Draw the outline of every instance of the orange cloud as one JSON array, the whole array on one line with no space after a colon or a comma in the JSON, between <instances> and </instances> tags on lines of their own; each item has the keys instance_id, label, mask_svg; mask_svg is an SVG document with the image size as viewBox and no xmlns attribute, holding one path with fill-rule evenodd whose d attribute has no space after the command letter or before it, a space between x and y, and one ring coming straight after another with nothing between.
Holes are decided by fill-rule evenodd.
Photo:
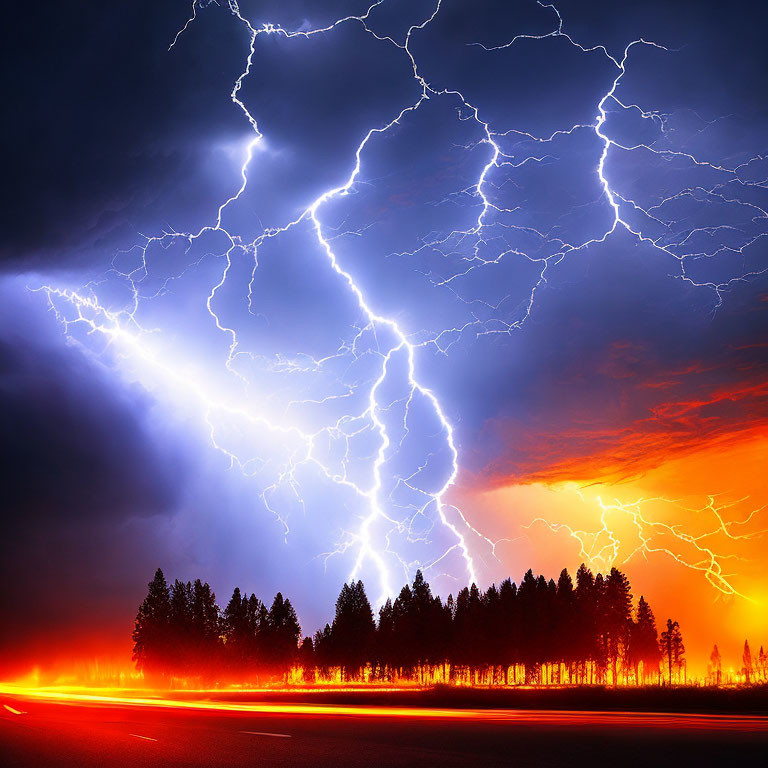
<instances>
[{"instance_id":1,"label":"orange cloud","mask_svg":"<svg viewBox=\"0 0 768 768\"><path fill-rule=\"evenodd\" d=\"M562 428L519 421L493 421L485 425L484 436L503 448L498 459L493 460L478 479L481 484L496 487L512 483L597 482L617 482L641 475L665 462L711 446L723 447L745 440L768 436L768 372L764 363L747 359L743 354L731 352L727 361L716 365L694 360L675 370L642 376L642 346L614 342L609 348L605 362L597 371L619 385L617 391L610 390L606 396L606 408L562 416L553 421L567 424ZM608 402L620 404L608 412Z\"/></svg>"}]
</instances>

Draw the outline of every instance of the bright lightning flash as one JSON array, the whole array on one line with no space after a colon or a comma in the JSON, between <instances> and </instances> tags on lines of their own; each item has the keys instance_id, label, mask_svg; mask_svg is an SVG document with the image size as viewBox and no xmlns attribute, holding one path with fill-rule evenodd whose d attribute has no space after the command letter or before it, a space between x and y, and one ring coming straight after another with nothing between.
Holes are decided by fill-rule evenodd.
<instances>
[{"instance_id":1,"label":"bright lightning flash","mask_svg":"<svg viewBox=\"0 0 768 768\"><path fill-rule=\"evenodd\" d=\"M428 16L410 27L402 40L377 33L374 16L386 0L376 0L363 15L342 17L323 27L291 31L274 24L253 25L233 0L226 7L249 39L248 55L229 95L253 131L236 191L218 207L212 222L193 232L166 231L148 238L129 255L139 258L131 270L114 264L105 278L76 290L48 285L41 287L69 336L86 347L98 337L146 384L166 386L195 402L207 425L212 445L247 475L257 478L263 505L277 516L288 536L291 518L280 509L285 493L304 506L307 470L337 488L355 512L356 527L342 532L338 546L324 557L352 554L351 579L373 566L383 600L400 582L393 569L409 579L416 566L428 570L444 567L461 582L478 580L477 550L494 555L495 543L481 533L446 498L459 473L459 451L454 426L437 394L418 371L422 350L445 354L469 334L511 333L527 320L550 267L621 230L672 259L680 279L713 290L718 307L732 282L747 280L760 270L743 269L724 280L704 280L691 275L689 265L728 253L744 255L767 231L768 213L741 193L766 187L766 179L753 178L760 156L730 167L669 147L667 127L672 116L623 101L619 93L633 52L641 48L668 54L666 46L640 39L630 41L617 56L603 46L584 46L567 34L556 6L539 2L540 12L553 20L553 30L543 35L517 35L501 46L472 43L491 54L525 41L563 41L585 56L600 56L614 72L608 89L596 103L594 122L567 126L545 137L492 121L460 90L434 86L423 73L413 42L439 18L444 0L437 0ZM248 240L224 225L225 214L243 198L265 138L241 94L261 37L292 39L327 36L343 25L354 25L407 59L419 96L396 111L388 121L369 129L340 173L341 183L325 191L295 217ZM444 260L445 274L425 276L432 290L445 293L470 313L453 327L409 328L376 308L333 248L338 233L322 219L326 205L356 192L366 151L386 134L407 123L426 103L440 99L455 106L456 119L472 123L482 138L461 151L488 153L471 187L456 191L451 200L478 210L470 227L423 238L416 249L398 255L413 258L427 252ZM254 288L259 280L259 252L269 243L308 227L326 264L356 305L359 318L342 344L323 357L286 353L271 359L249 350L240 330L220 315L218 298L235 278L242 258L253 264L247 286L247 310L255 316ZM504 203L505 184L521 167L556 162L558 148L590 131L600 147L593 167L602 188L601 200L583 202L610 210L609 226L575 242L520 222L521 206ZM162 347L163 328L146 326L140 311L190 272L213 258L223 266L204 300L210 319L227 343L225 379L192 375L188 367ZM630 153L706 171L715 180L710 185L689 185L649 203L632 200L612 179L611 162L615 155ZM467 293L472 273L492 268L513 255L535 264L536 275L522 304L514 308ZM663 525L644 518L642 502L603 506L603 528L590 544L587 533L567 529L580 542L585 559L613 564L618 544L605 520L606 511L619 509L637 525L643 554L656 551L644 533ZM314 396L289 401L281 408L253 404L269 402L248 365L261 365L261 373L315 377L324 383ZM740 234L726 224L687 229L674 215L674 205L684 199L748 212L751 228ZM703 535L695 537L667 525L672 540L694 546L702 560L689 562L672 549L663 550L683 565L701 571L720 592L736 593ZM611 133L611 118L616 113L630 113L658 131L657 142L623 143ZM430 444L407 472L394 467L421 421L429 421L438 444ZM154 255L180 251L189 256L184 266L158 284L151 279ZM191 16L170 44L173 48L210 2L193 0ZM116 282L127 289L128 300L114 305L107 290ZM713 499L709 508L729 537L735 525L723 521ZM413 543L433 546L427 557L409 555ZM307 425L295 414L314 408ZM337 385L332 395L325 394L328 379ZM360 453L361 440L375 448ZM232 437L244 434L245 447ZM361 460L367 471L355 471Z\"/></svg>"},{"instance_id":2,"label":"bright lightning flash","mask_svg":"<svg viewBox=\"0 0 768 768\"><path fill-rule=\"evenodd\" d=\"M703 573L708 582L722 595L749 598L736 589L732 581L733 574L724 570L724 562L739 556L718 549L715 542L755 539L768 534L768 530L750 530L752 521L766 509L766 505L751 508L741 519L727 521L724 516L728 511L742 507L749 501L749 496L724 502L710 495L702 506L688 506L677 500L660 497L639 498L631 502L612 501L607 502L597 495L595 501L600 510L599 527L592 530L584 530L538 517L526 526L543 525L555 532L564 531L579 544L579 558L596 571L606 572L616 565L624 565L637 556L660 554L687 568ZM694 533L684 530L679 523L666 521L682 512L687 520L706 521L702 532ZM578 492L583 503L590 504L582 493ZM626 532L626 526L632 530L631 535Z\"/></svg>"}]
</instances>

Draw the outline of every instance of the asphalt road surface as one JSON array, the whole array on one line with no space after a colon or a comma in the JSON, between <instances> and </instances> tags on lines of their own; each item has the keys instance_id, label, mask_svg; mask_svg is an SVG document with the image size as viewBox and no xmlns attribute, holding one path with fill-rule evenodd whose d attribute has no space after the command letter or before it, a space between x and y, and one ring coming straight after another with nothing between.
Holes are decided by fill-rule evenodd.
<instances>
[{"instance_id":1,"label":"asphalt road surface","mask_svg":"<svg viewBox=\"0 0 768 768\"><path fill-rule=\"evenodd\" d=\"M458 715L430 709L415 716L401 713L329 706L306 712L258 712L74 702L54 702L0 695L0 764L6 768L19 766L41 768L108 766L260 766L332 766L336 767L457 766L512 766L516 768L556 766L676 766L763 766L768 755L768 717L505 710L478 710Z\"/></svg>"}]
</instances>

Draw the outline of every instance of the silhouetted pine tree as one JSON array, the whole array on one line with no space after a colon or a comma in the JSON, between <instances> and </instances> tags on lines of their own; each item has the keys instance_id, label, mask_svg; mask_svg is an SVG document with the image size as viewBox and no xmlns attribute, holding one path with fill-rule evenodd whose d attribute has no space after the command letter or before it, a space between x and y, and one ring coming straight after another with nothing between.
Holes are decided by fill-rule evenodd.
<instances>
[{"instance_id":1,"label":"silhouetted pine tree","mask_svg":"<svg viewBox=\"0 0 768 768\"><path fill-rule=\"evenodd\" d=\"M398 676L402 677L406 676L410 677L413 670L415 655L413 649L414 642L412 622L411 605L413 598L411 590L409 585L405 585L401 590L393 605L393 625L394 623L392 658Z\"/></svg>"},{"instance_id":2,"label":"silhouetted pine tree","mask_svg":"<svg viewBox=\"0 0 768 768\"><path fill-rule=\"evenodd\" d=\"M598 683L605 683L607 679L607 671L610 659L609 653L610 647L608 634L606 580L602 573L598 573L595 578L595 584L594 588L596 611L596 628L597 632L596 643L595 669L596 679Z\"/></svg>"},{"instance_id":3,"label":"silhouetted pine tree","mask_svg":"<svg viewBox=\"0 0 768 768\"><path fill-rule=\"evenodd\" d=\"M379 611L379 618L375 633L373 660L376 677L380 679L392 679L395 665L395 652L394 609L391 601L388 597L384 604Z\"/></svg>"},{"instance_id":4,"label":"silhouetted pine tree","mask_svg":"<svg viewBox=\"0 0 768 768\"><path fill-rule=\"evenodd\" d=\"M722 659L717 644L715 644L710 655L709 672L710 682L720 686L722 678Z\"/></svg>"},{"instance_id":5,"label":"silhouetted pine tree","mask_svg":"<svg viewBox=\"0 0 768 768\"><path fill-rule=\"evenodd\" d=\"M594 576L583 562L577 571L576 608L579 619L574 640L575 653L580 662L580 669L579 680L582 684L595 682L594 677L594 665L598 657L598 631L597 627L598 607L598 595Z\"/></svg>"},{"instance_id":6,"label":"silhouetted pine tree","mask_svg":"<svg viewBox=\"0 0 768 768\"><path fill-rule=\"evenodd\" d=\"M516 667L520 657L520 631L517 606L517 586L508 578L501 582L499 590L499 604L501 628L500 632L501 660L504 670L504 683L509 684L509 673L510 667Z\"/></svg>"},{"instance_id":7,"label":"silhouetted pine tree","mask_svg":"<svg viewBox=\"0 0 768 768\"><path fill-rule=\"evenodd\" d=\"M311 683L315 681L316 677L316 673L317 661L315 656L314 645L311 637L307 636L303 640L299 649L298 660L299 665L302 669L303 682L307 683Z\"/></svg>"},{"instance_id":8,"label":"silhouetted pine tree","mask_svg":"<svg viewBox=\"0 0 768 768\"><path fill-rule=\"evenodd\" d=\"M611 667L613 684L618 685L619 662L627 667L632 608L632 595L628 579L625 574L612 567L610 573L605 582L605 589L602 604L603 635L607 660Z\"/></svg>"},{"instance_id":9,"label":"silhouetted pine tree","mask_svg":"<svg viewBox=\"0 0 768 768\"><path fill-rule=\"evenodd\" d=\"M520 583L517 593L518 616L520 632L520 640L518 657L520 662L525 667L525 683L533 682L532 675L535 663L535 658L537 638L536 615L536 580L530 568L524 575Z\"/></svg>"},{"instance_id":10,"label":"silhouetted pine tree","mask_svg":"<svg viewBox=\"0 0 768 768\"><path fill-rule=\"evenodd\" d=\"M375 636L375 625L372 608L365 592L363 582L360 580L343 585L336 603L336 611L331 630L334 659L342 671L344 680L361 679L365 668L370 660Z\"/></svg>"},{"instance_id":11,"label":"silhouetted pine tree","mask_svg":"<svg viewBox=\"0 0 768 768\"><path fill-rule=\"evenodd\" d=\"M753 673L753 669L752 656L748 641L745 639L743 654L742 656L743 666L742 672L745 678L746 685L749 685L751 681Z\"/></svg>"},{"instance_id":12,"label":"silhouetted pine tree","mask_svg":"<svg viewBox=\"0 0 768 768\"><path fill-rule=\"evenodd\" d=\"M406 609L407 617L408 633L410 638L410 660L416 670L421 682L424 682L427 670L434 664L439 662L438 643L436 639L435 632L442 610L442 605L440 601L433 598L430 587L424 578L421 570L417 570L411 589L411 599Z\"/></svg>"},{"instance_id":13,"label":"silhouetted pine tree","mask_svg":"<svg viewBox=\"0 0 768 768\"><path fill-rule=\"evenodd\" d=\"M659 664L661 656L659 648L659 640L654 615L647 601L641 596L638 603L636 621L631 625L630 638L630 661L634 671L636 682L640 683L639 665L642 665L642 683L646 682L649 676L658 673Z\"/></svg>"},{"instance_id":14,"label":"silhouetted pine tree","mask_svg":"<svg viewBox=\"0 0 768 768\"><path fill-rule=\"evenodd\" d=\"M451 603L452 599L450 596L444 605L439 597L435 597L432 604L433 624L431 632L433 638L432 647L434 656L431 662L434 667L441 667L441 682L447 682L449 678L448 674L453 634L453 609Z\"/></svg>"},{"instance_id":15,"label":"silhouetted pine tree","mask_svg":"<svg viewBox=\"0 0 768 768\"><path fill-rule=\"evenodd\" d=\"M464 588L457 594L454 618L454 642L453 657L457 675L468 682L475 684L482 661L482 649L478 642L479 629L483 615L483 606L480 592L474 583L468 588Z\"/></svg>"},{"instance_id":16,"label":"silhouetted pine tree","mask_svg":"<svg viewBox=\"0 0 768 768\"><path fill-rule=\"evenodd\" d=\"M553 579L546 580L541 575L537 581L537 587L541 592L541 643L542 682L546 684L553 682L552 678L553 670L553 663L557 658L557 588Z\"/></svg>"},{"instance_id":17,"label":"silhouetted pine tree","mask_svg":"<svg viewBox=\"0 0 768 768\"><path fill-rule=\"evenodd\" d=\"M326 624L323 630L318 630L315 634L313 640L313 646L315 662L317 671L320 676L327 679L331 674L333 663L331 628L329 624Z\"/></svg>"},{"instance_id":18,"label":"silhouetted pine tree","mask_svg":"<svg viewBox=\"0 0 768 768\"><path fill-rule=\"evenodd\" d=\"M289 600L283 598L282 594L278 591L269 610L266 637L266 646L273 671L286 677L296 659L298 651L298 643L301 636L301 631L295 611Z\"/></svg>"},{"instance_id":19,"label":"silhouetted pine tree","mask_svg":"<svg viewBox=\"0 0 768 768\"><path fill-rule=\"evenodd\" d=\"M498 683L502 680L503 655L503 640L504 634L500 592L493 583L483 595L483 607L484 617L481 628L481 643L483 651L484 663L490 667L490 677L492 683Z\"/></svg>"},{"instance_id":20,"label":"silhouetted pine tree","mask_svg":"<svg viewBox=\"0 0 768 768\"><path fill-rule=\"evenodd\" d=\"M138 669L148 676L167 675L171 648L170 623L170 592L162 570L158 568L153 579L148 586L148 593L138 611L132 636L134 641L133 657Z\"/></svg>"},{"instance_id":21,"label":"silhouetted pine tree","mask_svg":"<svg viewBox=\"0 0 768 768\"><path fill-rule=\"evenodd\" d=\"M556 643L555 650L555 658L559 665L565 665L568 672L568 682L572 682L573 676L573 665L577 657L575 651L573 641L577 631L576 598L572 579L566 568L560 574L557 584L557 609L556 622L554 630ZM559 678L558 673L558 682L562 682Z\"/></svg>"},{"instance_id":22,"label":"silhouetted pine tree","mask_svg":"<svg viewBox=\"0 0 768 768\"><path fill-rule=\"evenodd\" d=\"M216 596L208 583L202 583L200 579L196 579L192 587L191 608L191 645L193 664L193 671L207 680L212 678L216 675L218 668L220 641L220 609L216 602Z\"/></svg>"},{"instance_id":23,"label":"silhouetted pine tree","mask_svg":"<svg viewBox=\"0 0 768 768\"><path fill-rule=\"evenodd\" d=\"M668 619L666 625L666 630L661 633L660 642L660 649L662 654L662 658L666 661L668 669L668 679L670 686L672 683L672 672L674 667L677 670L679 679L680 670L684 662L684 657L685 649L682 636L678 622Z\"/></svg>"},{"instance_id":24,"label":"silhouetted pine tree","mask_svg":"<svg viewBox=\"0 0 768 768\"><path fill-rule=\"evenodd\" d=\"M248 656L252 646L251 641L251 634L248 619L248 600L242 596L240 588L236 587L222 615L222 634L224 642L225 662L229 671L234 677L245 676Z\"/></svg>"},{"instance_id":25,"label":"silhouetted pine tree","mask_svg":"<svg viewBox=\"0 0 768 768\"><path fill-rule=\"evenodd\" d=\"M191 646L192 592L192 586L190 582L183 583L176 578L170 591L169 628L169 650L168 669L171 674L181 676L188 674L194 662Z\"/></svg>"}]
</instances>

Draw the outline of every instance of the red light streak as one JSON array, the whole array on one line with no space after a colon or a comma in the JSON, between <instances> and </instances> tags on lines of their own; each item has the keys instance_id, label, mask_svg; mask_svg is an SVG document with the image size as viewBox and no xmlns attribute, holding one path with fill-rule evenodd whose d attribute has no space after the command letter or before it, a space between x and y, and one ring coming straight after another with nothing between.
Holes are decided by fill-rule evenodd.
<instances>
[{"instance_id":1,"label":"red light streak","mask_svg":"<svg viewBox=\"0 0 768 768\"><path fill-rule=\"evenodd\" d=\"M317 717L357 717L431 719L448 719L456 721L476 721L553 726L582 727L603 726L665 730L722 730L761 733L768 733L768 717L755 715L669 713L654 713L619 711L540 710L500 709L458 709L404 706L340 705L258 702L243 703L205 700L183 700L159 697L93 694L52 689L36 689L10 685L0 685L0 695L28 700L94 707L131 707L179 710L211 711L219 713L304 716ZM4 705L10 711L14 710L8 705Z\"/></svg>"}]
</instances>

